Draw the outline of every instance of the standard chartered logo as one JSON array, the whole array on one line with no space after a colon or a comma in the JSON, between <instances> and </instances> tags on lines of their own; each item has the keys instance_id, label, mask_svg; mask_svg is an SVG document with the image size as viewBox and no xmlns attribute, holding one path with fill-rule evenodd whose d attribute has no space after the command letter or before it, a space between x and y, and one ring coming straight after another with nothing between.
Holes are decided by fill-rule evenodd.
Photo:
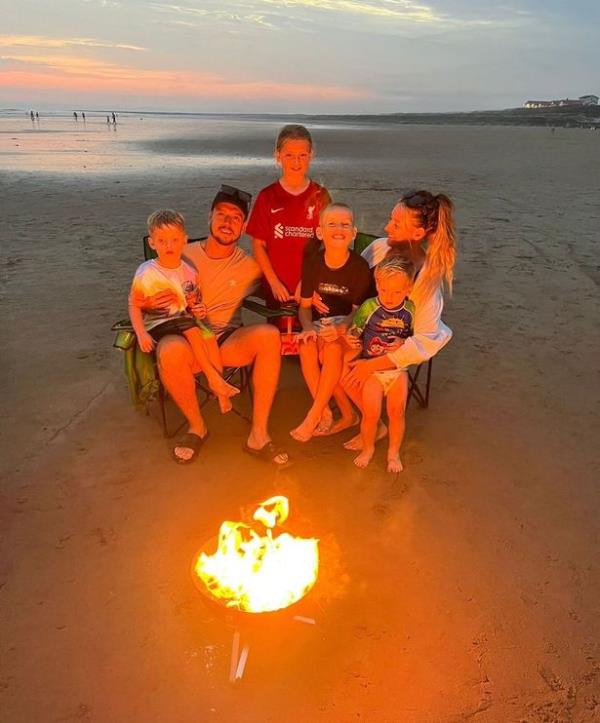
<instances>
[{"instance_id":1,"label":"standard chartered logo","mask_svg":"<svg viewBox=\"0 0 600 723\"><path fill-rule=\"evenodd\" d=\"M282 239L284 236L284 228L282 223L276 223L274 227L274 237L278 239Z\"/></svg>"}]
</instances>

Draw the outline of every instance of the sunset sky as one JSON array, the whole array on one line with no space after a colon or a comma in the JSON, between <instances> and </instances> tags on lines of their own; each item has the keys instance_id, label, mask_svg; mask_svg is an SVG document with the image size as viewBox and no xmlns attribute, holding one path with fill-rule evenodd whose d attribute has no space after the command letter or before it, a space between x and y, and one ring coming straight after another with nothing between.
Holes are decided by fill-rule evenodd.
<instances>
[{"instance_id":1,"label":"sunset sky","mask_svg":"<svg viewBox=\"0 0 600 723\"><path fill-rule=\"evenodd\" d=\"M577 97L588 92L600 95L598 63L600 4L597 0L524 0L512 3L460 0L244 0L233 2L210 0L181 0L181 4L140 0L0 0L0 108L99 108L227 112L393 112L492 109L521 105L528 98Z\"/></svg>"}]
</instances>

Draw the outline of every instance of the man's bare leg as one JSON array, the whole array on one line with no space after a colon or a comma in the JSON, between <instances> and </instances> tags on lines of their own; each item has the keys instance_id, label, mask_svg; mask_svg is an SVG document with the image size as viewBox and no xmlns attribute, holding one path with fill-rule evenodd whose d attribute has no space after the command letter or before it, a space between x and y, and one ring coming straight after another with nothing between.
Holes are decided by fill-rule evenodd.
<instances>
[{"instance_id":1,"label":"man's bare leg","mask_svg":"<svg viewBox=\"0 0 600 723\"><path fill-rule=\"evenodd\" d=\"M306 442L311 438L321 418L323 410L328 403L341 376L343 352L340 341L332 341L324 344L322 351L322 361L321 372L317 392L312 405L302 423L289 433L298 441Z\"/></svg>"},{"instance_id":2,"label":"man's bare leg","mask_svg":"<svg viewBox=\"0 0 600 723\"><path fill-rule=\"evenodd\" d=\"M231 407L230 397L239 393L239 389L225 381L222 376L223 368L215 336L204 340L200 329L196 327L182 332L192 349L198 365L206 377L209 387L217 397L222 412L230 411Z\"/></svg>"},{"instance_id":3,"label":"man's bare leg","mask_svg":"<svg viewBox=\"0 0 600 723\"><path fill-rule=\"evenodd\" d=\"M387 471L391 473L397 473L401 472L403 468L399 454L405 431L405 415L408 387L408 376L406 372L403 372L394 383L388 392L386 400L386 405L389 423L389 444L387 456Z\"/></svg>"},{"instance_id":4,"label":"man's bare leg","mask_svg":"<svg viewBox=\"0 0 600 723\"><path fill-rule=\"evenodd\" d=\"M220 348L222 363L226 366L244 366L254 362L253 377L254 403L252 425L247 443L251 449L260 450L271 441L268 429L268 421L279 378L281 363L281 340L279 331L273 326L268 324L258 324L238 329L226 339ZM288 460L287 453L283 452L272 459L277 464L285 464Z\"/></svg>"},{"instance_id":5,"label":"man's bare leg","mask_svg":"<svg viewBox=\"0 0 600 723\"><path fill-rule=\"evenodd\" d=\"M299 354L302 372L306 383L311 395L314 401L317 394L319 382L321 374L321 367L319 359L318 341L312 340L299 343ZM331 427L333 419L332 413L328 405L326 405L321 416L318 428L323 430L327 430Z\"/></svg>"},{"instance_id":6,"label":"man's bare leg","mask_svg":"<svg viewBox=\"0 0 600 723\"><path fill-rule=\"evenodd\" d=\"M163 338L159 343L157 349L158 366L161 379L168 392L188 421L189 432L204 438L208 432L199 407L196 391L194 376L199 371L193 351L184 337L171 335ZM174 454L184 460L190 459L193 455L193 450L186 447L174 447Z\"/></svg>"},{"instance_id":7,"label":"man's bare leg","mask_svg":"<svg viewBox=\"0 0 600 723\"><path fill-rule=\"evenodd\" d=\"M373 375L365 381L362 390L362 416L361 427L362 449L359 455L355 456L354 463L358 468L365 468L369 463L374 453L376 438L377 426L381 416L381 411L383 395L383 388L377 379Z\"/></svg>"}]
</instances>

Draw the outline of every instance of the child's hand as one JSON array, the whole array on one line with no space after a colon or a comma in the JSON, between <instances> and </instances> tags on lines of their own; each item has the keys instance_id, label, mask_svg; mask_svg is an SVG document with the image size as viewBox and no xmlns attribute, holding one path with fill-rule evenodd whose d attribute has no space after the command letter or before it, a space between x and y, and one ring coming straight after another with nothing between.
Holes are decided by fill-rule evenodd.
<instances>
[{"instance_id":1,"label":"child's hand","mask_svg":"<svg viewBox=\"0 0 600 723\"><path fill-rule=\"evenodd\" d=\"M270 285L272 293L276 300L282 303L289 301L294 300L294 297L290 295L288 290L286 286L278 279Z\"/></svg>"},{"instance_id":2,"label":"child's hand","mask_svg":"<svg viewBox=\"0 0 600 723\"><path fill-rule=\"evenodd\" d=\"M317 332L314 330L309 330L307 331L303 331L298 333L297 338L298 342L307 342L311 340L316 342L317 338Z\"/></svg>"},{"instance_id":3,"label":"child's hand","mask_svg":"<svg viewBox=\"0 0 600 723\"><path fill-rule=\"evenodd\" d=\"M207 308L205 303L201 302L191 305L189 308L190 313L197 319L204 319L207 315Z\"/></svg>"},{"instance_id":4,"label":"child's hand","mask_svg":"<svg viewBox=\"0 0 600 723\"><path fill-rule=\"evenodd\" d=\"M167 289L160 291L153 295L145 297L143 308L156 310L159 309L167 309L172 305L170 304L178 303L179 300L176 293L170 289Z\"/></svg>"},{"instance_id":5,"label":"child's hand","mask_svg":"<svg viewBox=\"0 0 600 723\"><path fill-rule=\"evenodd\" d=\"M137 339L138 345L142 352L146 353L150 353L154 348L156 343L152 336L148 332L144 331L144 332L137 335Z\"/></svg>"},{"instance_id":6,"label":"child's hand","mask_svg":"<svg viewBox=\"0 0 600 723\"><path fill-rule=\"evenodd\" d=\"M359 336L357 336L352 332L352 328L345 333L344 338L347 344L351 349L355 349L357 350L362 348L362 341Z\"/></svg>"},{"instance_id":7,"label":"child's hand","mask_svg":"<svg viewBox=\"0 0 600 723\"><path fill-rule=\"evenodd\" d=\"M326 342L330 342L335 341L338 337L338 329L335 324L330 323L328 324L322 324L319 332L319 336L322 340Z\"/></svg>"},{"instance_id":8,"label":"child's hand","mask_svg":"<svg viewBox=\"0 0 600 723\"><path fill-rule=\"evenodd\" d=\"M329 307L322 301L322 297L317 292L313 292L312 303L313 307L315 308L318 313L327 315L329 311Z\"/></svg>"}]
</instances>

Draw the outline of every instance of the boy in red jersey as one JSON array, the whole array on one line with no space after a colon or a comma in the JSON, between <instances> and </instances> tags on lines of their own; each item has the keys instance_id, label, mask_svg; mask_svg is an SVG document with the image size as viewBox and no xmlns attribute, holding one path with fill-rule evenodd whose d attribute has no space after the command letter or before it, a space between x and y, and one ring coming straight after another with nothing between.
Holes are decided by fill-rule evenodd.
<instances>
[{"instance_id":1,"label":"boy in red jersey","mask_svg":"<svg viewBox=\"0 0 600 723\"><path fill-rule=\"evenodd\" d=\"M266 300L268 308L278 308L282 304L299 299L301 274L305 249L309 254L313 245L318 248L318 242L314 241L320 213L331 201L328 191L307 176L313 155L312 136L303 125L286 125L279 133L276 144L275 159L281 167L281 178L259 192L245 231L253 238L253 252L264 276Z\"/></svg>"}]
</instances>

